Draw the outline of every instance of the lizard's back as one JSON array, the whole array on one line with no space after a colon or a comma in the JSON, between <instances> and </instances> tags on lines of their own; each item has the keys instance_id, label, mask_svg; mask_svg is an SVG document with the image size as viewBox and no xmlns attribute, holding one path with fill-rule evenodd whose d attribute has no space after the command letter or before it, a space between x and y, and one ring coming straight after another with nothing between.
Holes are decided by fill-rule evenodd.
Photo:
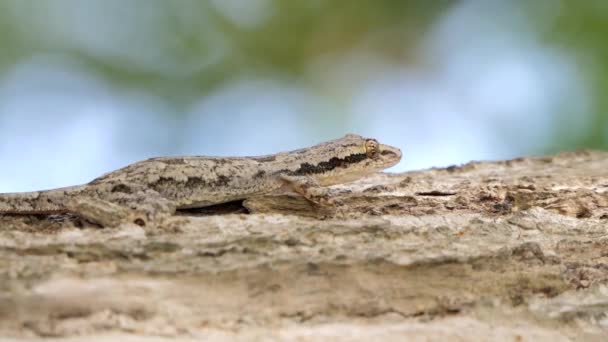
<instances>
[{"instance_id":1,"label":"lizard's back","mask_svg":"<svg viewBox=\"0 0 608 342\"><path fill-rule=\"evenodd\" d=\"M277 178L271 176L271 167L263 165L253 157L232 158L218 157L168 157L154 158L134 163L103 175L84 185L39 191L15 193L0 193L0 214L5 213L23 214L28 213L59 213L68 211L68 204L71 199L77 197L96 197L113 202L132 195L136 198L138 193L144 197L151 196L155 192L165 199L169 200L178 208L186 208L199 207L244 199L252 195L269 192L279 187L281 183Z\"/></svg>"},{"instance_id":2,"label":"lizard's back","mask_svg":"<svg viewBox=\"0 0 608 342\"><path fill-rule=\"evenodd\" d=\"M222 203L245 198L253 194L269 192L281 185L274 177L269 177L270 170L254 158L249 157L235 158L213 157L194 157L168 157L154 158L138 162L104 175L93 180L88 184L94 186L110 186L112 191L132 192L138 189L150 189L160 193L163 197L172 201L180 208L194 207Z\"/></svg>"}]
</instances>

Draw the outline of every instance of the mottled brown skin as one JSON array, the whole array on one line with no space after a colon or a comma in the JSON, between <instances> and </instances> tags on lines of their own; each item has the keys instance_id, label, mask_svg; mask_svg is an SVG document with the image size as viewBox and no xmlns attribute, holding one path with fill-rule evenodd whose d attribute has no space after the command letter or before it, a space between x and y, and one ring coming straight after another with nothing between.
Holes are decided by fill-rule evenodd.
<instances>
[{"instance_id":1,"label":"mottled brown skin","mask_svg":"<svg viewBox=\"0 0 608 342\"><path fill-rule=\"evenodd\" d=\"M134 217L125 212L120 215L113 215L118 208L143 213L146 220L164 214L169 214L178 209L195 208L244 199L257 195L278 192L294 191L317 203L326 202L327 193L320 187L353 181L396 164L401 159L401 151L395 147L379 144L376 140L350 134L342 138L299 150L258 157L206 157L202 156L154 158L135 163L97 178L86 185L29 193L0 194L0 213L26 214L34 213L72 212L103 223L117 224L113 218L103 219L107 216Z\"/></svg>"}]
</instances>

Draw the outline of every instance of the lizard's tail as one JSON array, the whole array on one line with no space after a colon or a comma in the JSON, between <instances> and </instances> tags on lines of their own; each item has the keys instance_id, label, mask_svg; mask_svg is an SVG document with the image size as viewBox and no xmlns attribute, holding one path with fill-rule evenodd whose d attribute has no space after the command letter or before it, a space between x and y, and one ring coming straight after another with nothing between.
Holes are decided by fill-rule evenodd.
<instances>
[{"instance_id":1,"label":"lizard's tail","mask_svg":"<svg viewBox=\"0 0 608 342\"><path fill-rule=\"evenodd\" d=\"M8 193L0 194L0 214L41 214L62 213L67 211L66 206L67 201L72 193L78 189L78 187L65 188L42 191L17 193Z\"/></svg>"}]
</instances>

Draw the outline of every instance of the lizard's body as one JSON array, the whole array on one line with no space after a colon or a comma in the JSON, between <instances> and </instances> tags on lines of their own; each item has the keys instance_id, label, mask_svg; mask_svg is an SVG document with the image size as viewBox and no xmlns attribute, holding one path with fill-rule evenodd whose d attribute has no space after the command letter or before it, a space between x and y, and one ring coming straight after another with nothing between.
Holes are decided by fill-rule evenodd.
<instances>
[{"instance_id":1,"label":"lizard's body","mask_svg":"<svg viewBox=\"0 0 608 342\"><path fill-rule=\"evenodd\" d=\"M396 164L401 158L401 150L355 135L348 135L342 138L299 150L258 157L170 157L154 158L135 163L104 175L84 185L36 192L0 194L0 213L25 214L64 212L73 212L106 225L115 225L128 216L130 211L146 215L144 221L160 214L169 214L178 209L195 208L250 198L257 195L291 190L299 193L313 202L322 202L327 195L320 187L352 181Z\"/></svg>"}]
</instances>

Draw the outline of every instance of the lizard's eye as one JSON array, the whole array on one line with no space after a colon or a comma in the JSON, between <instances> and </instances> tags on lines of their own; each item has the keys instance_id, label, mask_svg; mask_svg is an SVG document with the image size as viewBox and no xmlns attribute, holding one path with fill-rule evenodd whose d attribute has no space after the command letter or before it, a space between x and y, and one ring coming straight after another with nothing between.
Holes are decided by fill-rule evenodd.
<instances>
[{"instance_id":1,"label":"lizard's eye","mask_svg":"<svg viewBox=\"0 0 608 342\"><path fill-rule=\"evenodd\" d=\"M371 158L375 158L378 156L379 150L379 142L374 139L368 139L365 143L366 153L367 157Z\"/></svg>"}]
</instances>

